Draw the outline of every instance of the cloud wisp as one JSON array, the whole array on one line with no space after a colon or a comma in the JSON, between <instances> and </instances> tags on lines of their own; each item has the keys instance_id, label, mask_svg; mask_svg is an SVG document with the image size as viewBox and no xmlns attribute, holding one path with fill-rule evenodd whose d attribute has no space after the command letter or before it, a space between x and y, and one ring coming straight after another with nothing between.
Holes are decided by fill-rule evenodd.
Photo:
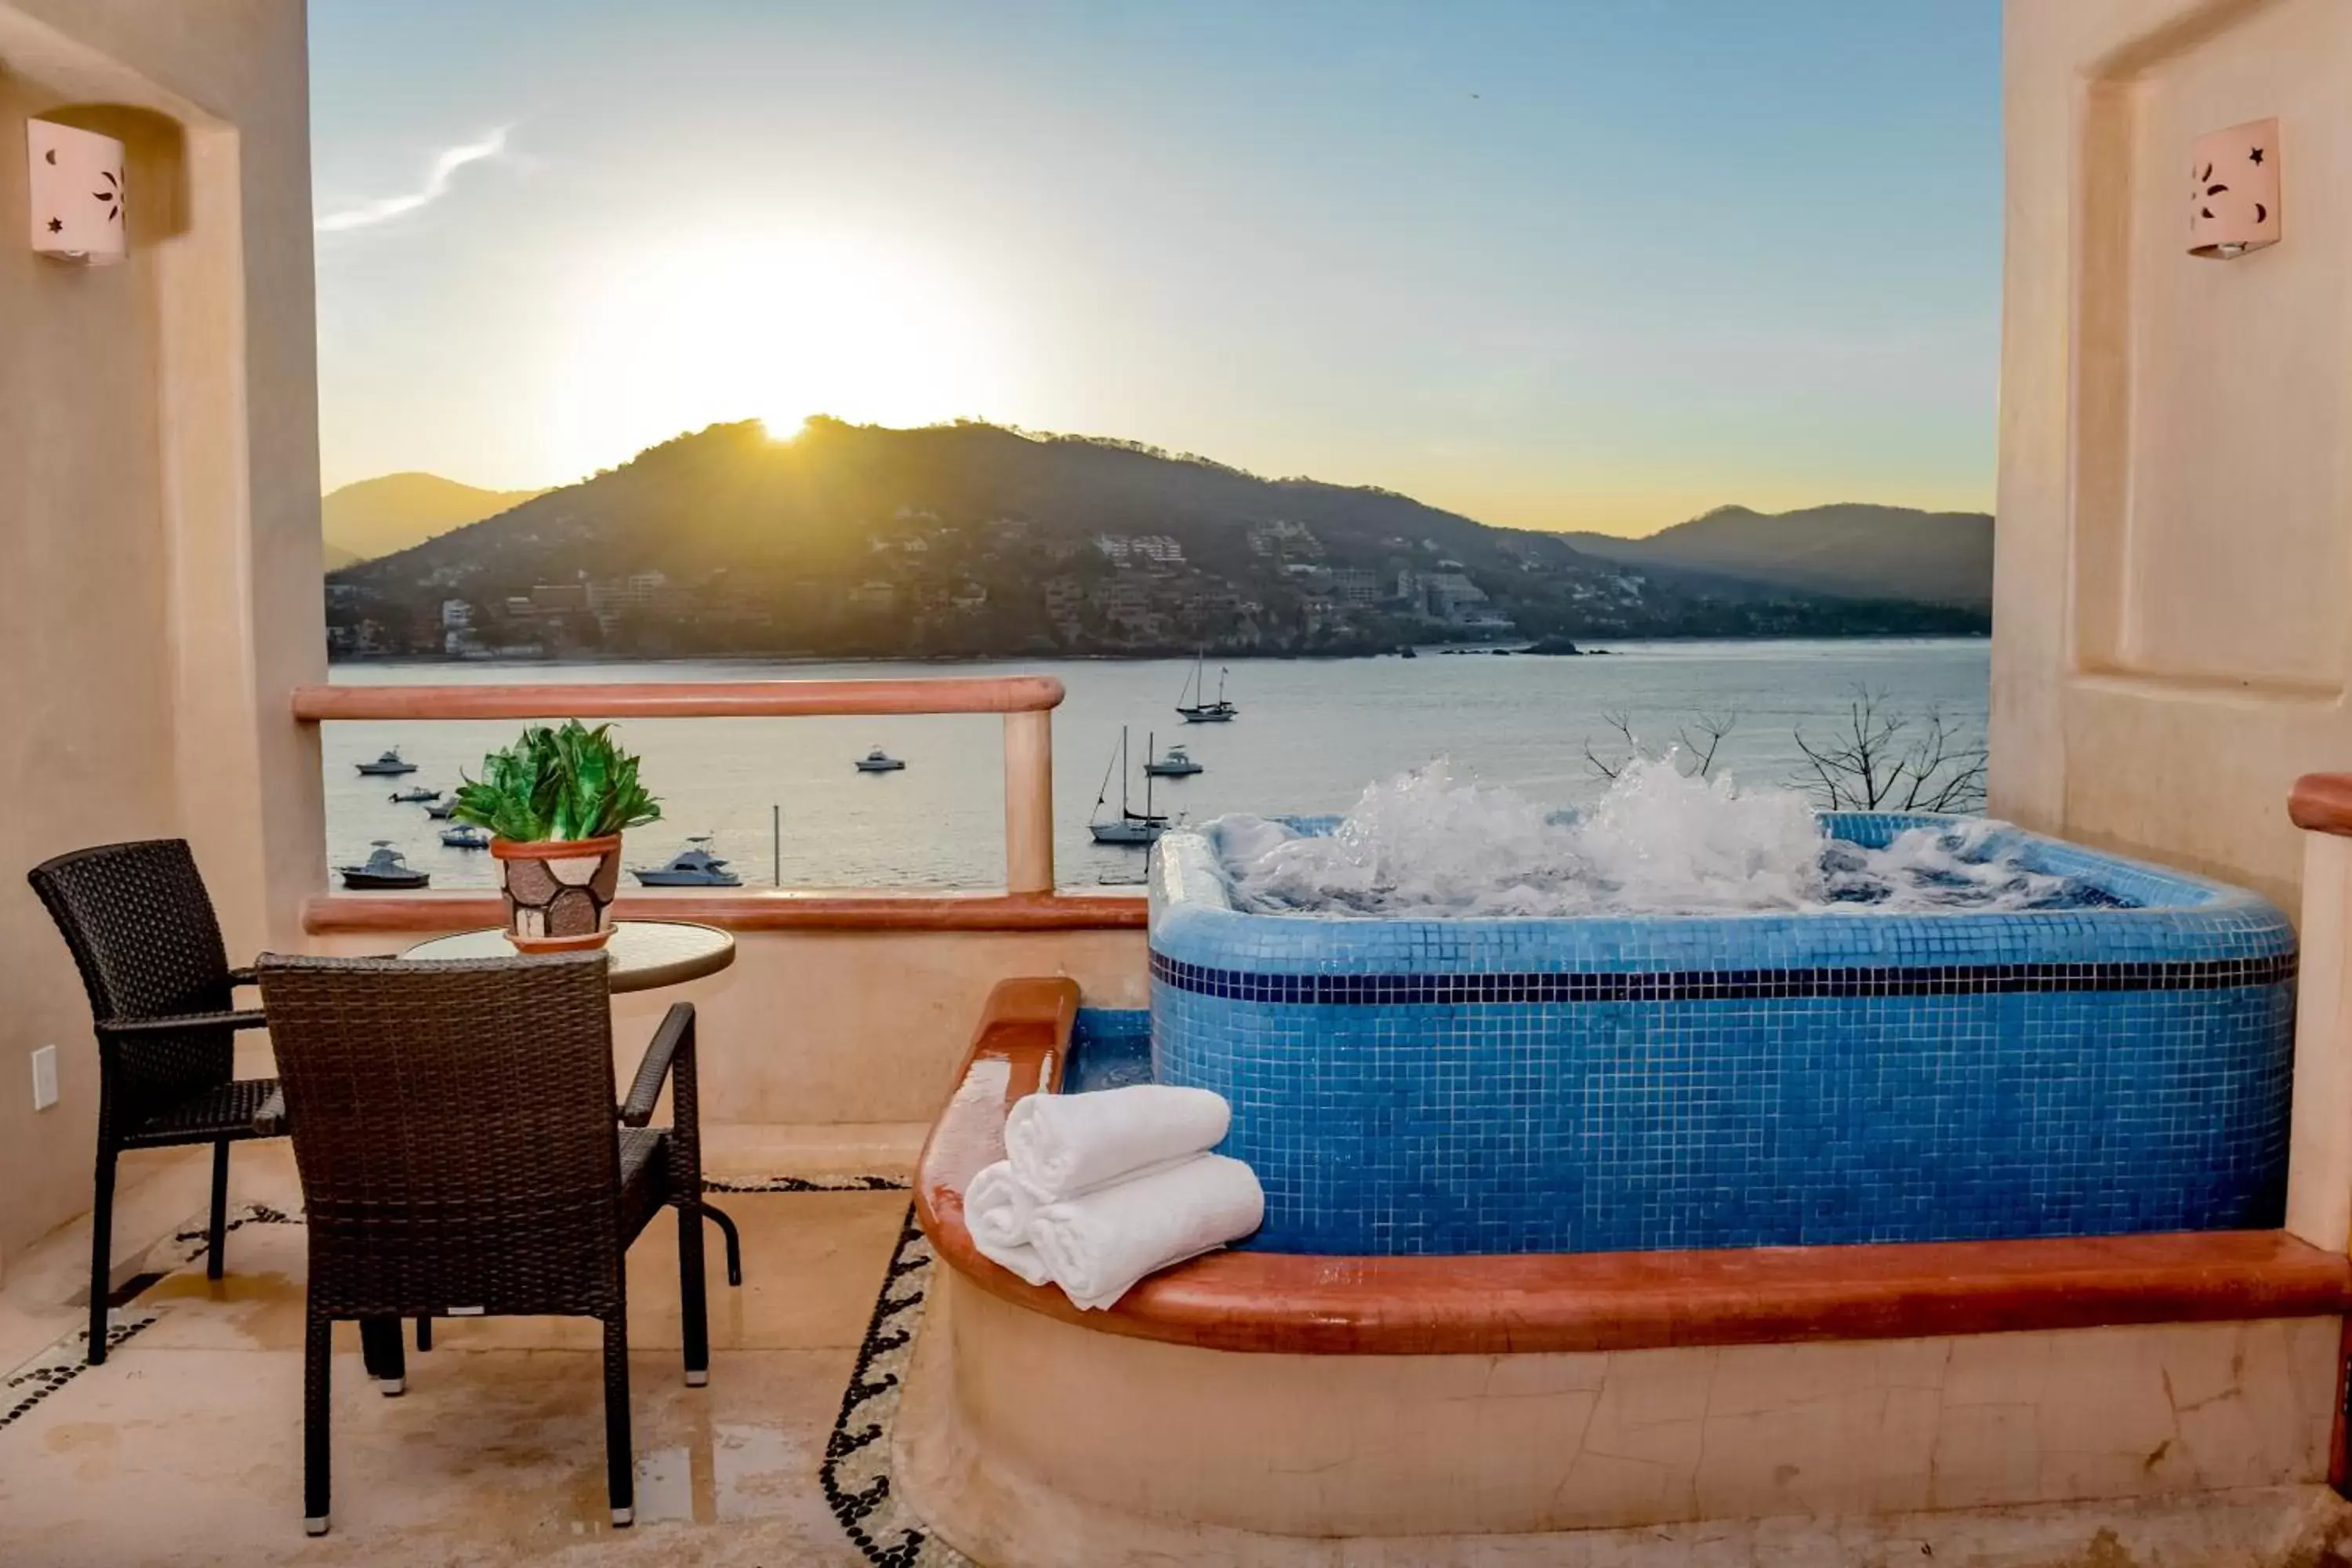
<instances>
[{"instance_id":1,"label":"cloud wisp","mask_svg":"<svg viewBox=\"0 0 2352 1568\"><path fill-rule=\"evenodd\" d=\"M509 127L499 127L478 141L446 149L434 161L422 187L406 194L381 198L318 216L313 226L320 233L342 233L372 227L425 207L451 191L457 171L470 163L499 158L504 153Z\"/></svg>"}]
</instances>

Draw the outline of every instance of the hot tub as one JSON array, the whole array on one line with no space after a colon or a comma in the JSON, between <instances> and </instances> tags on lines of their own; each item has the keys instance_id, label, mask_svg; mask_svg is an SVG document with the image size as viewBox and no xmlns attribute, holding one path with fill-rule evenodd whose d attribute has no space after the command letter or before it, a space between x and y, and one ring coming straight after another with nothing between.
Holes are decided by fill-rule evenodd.
<instances>
[{"instance_id":1,"label":"hot tub","mask_svg":"<svg viewBox=\"0 0 2352 1568\"><path fill-rule=\"evenodd\" d=\"M1248 914L1235 909L1209 835L1179 832L1160 841L1150 887L1151 1069L1158 1080L1216 1089L1234 1107L1225 1151L1256 1169L1268 1202L1255 1249L1355 1255L1567 1252L2070 1237L2277 1226L2284 1215L2296 943L2285 916L2255 895L2028 834L2021 849L2033 868L2081 880L2085 907L2019 912L1824 912L1626 918L1397 920ZM1823 831L1870 847L1937 818L1832 813Z\"/></svg>"}]
</instances>

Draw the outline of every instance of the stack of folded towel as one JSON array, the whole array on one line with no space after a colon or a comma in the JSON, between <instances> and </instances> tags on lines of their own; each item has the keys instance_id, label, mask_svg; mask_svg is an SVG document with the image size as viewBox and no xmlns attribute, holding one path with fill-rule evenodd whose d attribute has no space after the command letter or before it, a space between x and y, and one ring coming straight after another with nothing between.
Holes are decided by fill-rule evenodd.
<instances>
[{"instance_id":1,"label":"stack of folded towel","mask_svg":"<svg viewBox=\"0 0 2352 1568\"><path fill-rule=\"evenodd\" d=\"M1008 1158L980 1170L965 1193L966 1223L981 1252L1033 1285L1055 1283L1082 1310L1108 1309L1142 1277L1249 1235L1263 1221L1264 1194L1252 1170L1240 1161L1206 1152L1225 1135L1231 1115L1224 1099L1212 1091L1160 1085L1139 1085L1077 1095L1033 1094L1013 1105L1004 1129Z\"/></svg>"}]
</instances>

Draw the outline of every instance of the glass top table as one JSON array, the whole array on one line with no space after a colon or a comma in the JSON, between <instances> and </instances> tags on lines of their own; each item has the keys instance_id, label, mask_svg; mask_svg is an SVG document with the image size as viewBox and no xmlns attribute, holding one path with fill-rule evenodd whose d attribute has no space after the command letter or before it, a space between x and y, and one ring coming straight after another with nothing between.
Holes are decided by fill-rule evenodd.
<instances>
[{"instance_id":1,"label":"glass top table","mask_svg":"<svg viewBox=\"0 0 2352 1568\"><path fill-rule=\"evenodd\" d=\"M701 978L726 969L734 962L736 944L730 931L691 921L624 921L615 923L612 939L604 950L611 963L610 990L616 994L663 987ZM502 929L468 931L426 941L405 949L401 957L424 960L477 960L518 956Z\"/></svg>"}]
</instances>

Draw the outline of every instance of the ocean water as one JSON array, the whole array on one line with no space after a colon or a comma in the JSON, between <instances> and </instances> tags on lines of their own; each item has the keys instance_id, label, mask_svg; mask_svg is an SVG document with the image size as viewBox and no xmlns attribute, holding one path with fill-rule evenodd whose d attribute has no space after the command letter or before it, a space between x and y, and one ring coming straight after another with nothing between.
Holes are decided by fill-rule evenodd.
<instances>
[{"instance_id":1,"label":"ocean water","mask_svg":"<svg viewBox=\"0 0 2352 1568\"><path fill-rule=\"evenodd\" d=\"M1231 813L1308 815L1346 812L1371 783L1444 757L1457 772L1553 806L1591 805L1608 786L1583 756L1586 743L1613 761L1624 749L1607 716L1624 712L1645 742L1664 746L1695 713L1738 712L1716 766L1754 784L1793 783L1803 766L1792 734L1829 735L1858 685L1883 691L1890 708L1917 715L1935 705L1961 735L1982 736L1988 702L1989 644L1980 639L1614 644L1610 656L1564 658L1424 654L1417 659L1231 660L1226 691L1242 713L1229 725L1183 725L1173 711L1190 661L1033 660L959 664L724 661L501 666L379 663L337 666L337 684L805 679L1031 672L1058 676L1069 694L1055 716L1056 859L1066 887L1139 879L1144 851L1094 846L1087 826L1126 724L1130 731L1132 805L1143 807L1145 747L1182 742L1206 772L1152 784L1152 808L1197 823ZM984 888L1003 883L1002 721L986 716L631 721L617 727L666 808L663 820L630 834L629 864L659 865L691 834L710 833L750 886ZM422 807L388 802L395 787L446 788L521 727L517 721L330 723L321 727L330 865L363 860L371 839L389 838L441 889L495 885L488 854L446 849ZM420 769L398 781L360 777L353 764L396 744ZM908 763L901 773L860 775L852 762L877 743ZM1110 811L1120 799L1116 776L1107 780Z\"/></svg>"}]
</instances>

